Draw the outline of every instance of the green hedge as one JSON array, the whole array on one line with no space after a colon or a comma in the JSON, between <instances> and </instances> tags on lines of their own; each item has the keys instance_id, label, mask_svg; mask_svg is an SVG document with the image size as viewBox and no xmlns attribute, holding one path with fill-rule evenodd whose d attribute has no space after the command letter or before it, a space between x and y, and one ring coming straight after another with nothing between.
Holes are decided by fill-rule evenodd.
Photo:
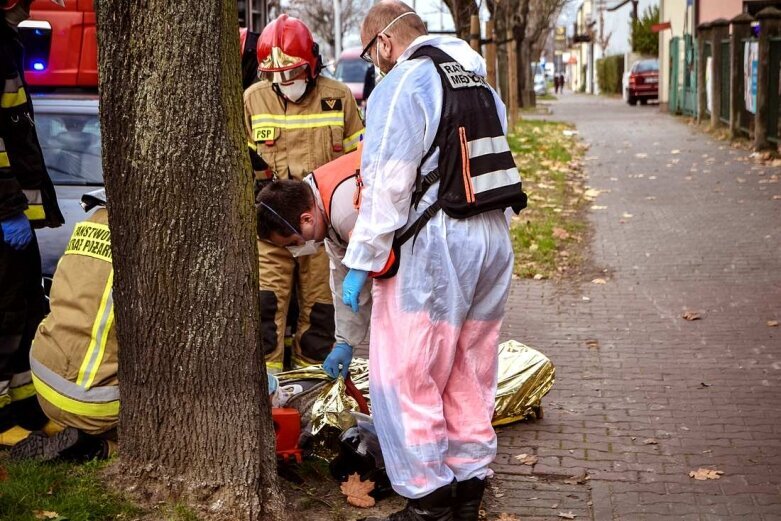
<instances>
[{"instance_id":1,"label":"green hedge","mask_svg":"<svg viewBox=\"0 0 781 521\"><path fill-rule=\"evenodd\" d=\"M597 60L597 76L599 87L601 92L607 94L620 94L622 90L622 79L624 71L624 59L623 55L616 55Z\"/></svg>"}]
</instances>

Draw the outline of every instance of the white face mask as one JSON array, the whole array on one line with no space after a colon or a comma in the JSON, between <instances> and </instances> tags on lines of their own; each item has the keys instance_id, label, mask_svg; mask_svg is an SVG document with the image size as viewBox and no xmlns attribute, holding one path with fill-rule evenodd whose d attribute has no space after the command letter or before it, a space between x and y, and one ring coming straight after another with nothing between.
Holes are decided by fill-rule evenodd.
<instances>
[{"instance_id":1,"label":"white face mask","mask_svg":"<svg viewBox=\"0 0 781 521\"><path fill-rule=\"evenodd\" d=\"M278 84L278 87L283 96L293 103L297 103L304 96L307 87L307 83L305 79L296 79L289 85Z\"/></svg>"},{"instance_id":2,"label":"white face mask","mask_svg":"<svg viewBox=\"0 0 781 521\"><path fill-rule=\"evenodd\" d=\"M291 254L294 258L305 256L312 255L316 254L323 245L323 241L316 241L314 239L306 241L303 245L291 245L286 247Z\"/></svg>"}]
</instances>

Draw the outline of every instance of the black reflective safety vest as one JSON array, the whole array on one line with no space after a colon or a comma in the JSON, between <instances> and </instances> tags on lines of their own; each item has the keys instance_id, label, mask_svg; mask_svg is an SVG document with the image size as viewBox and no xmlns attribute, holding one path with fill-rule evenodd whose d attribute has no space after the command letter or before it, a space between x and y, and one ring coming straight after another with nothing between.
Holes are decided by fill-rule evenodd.
<instances>
[{"instance_id":1,"label":"black reflective safety vest","mask_svg":"<svg viewBox=\"0 0 781 521\"><path fill-rule=\"evenodd\" d=\"M432 46L424 46L413 53L410 59L428 58L433 62L442 82L444 99L439 126L433 143L421 162L421 167L435 150L439 150L438 167L423 177L419 170L412 201L416 208L426 191L439 180L438 199L408 229L395 238L391 258L382 273L374 274L375 278L390 278L397 272L400 246L414 237L440 209L452 218L463 219L488 211L511 207L517 213L527 206L527 197L522 188L522 183L499 118L493 93L482 76L467 70L445 52Z\"/></svg>"}]
</instances>

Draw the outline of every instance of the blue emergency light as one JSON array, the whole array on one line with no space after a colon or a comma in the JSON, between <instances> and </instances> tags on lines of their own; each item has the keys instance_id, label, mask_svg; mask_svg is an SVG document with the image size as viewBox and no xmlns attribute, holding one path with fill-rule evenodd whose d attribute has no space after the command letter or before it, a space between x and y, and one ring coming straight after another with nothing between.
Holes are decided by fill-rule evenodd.
<instances>
[{"instance_id":1,"label":"blue emergency light","mask_svg":"<svg viewBox=\"0 0 781 521\"><path fill-rule=\"evenodd\" d=\"M34 71L41 71L45 70L46 66L44 62L42 61L34 61L32 65Z\"/></svg>"}]
</instances>

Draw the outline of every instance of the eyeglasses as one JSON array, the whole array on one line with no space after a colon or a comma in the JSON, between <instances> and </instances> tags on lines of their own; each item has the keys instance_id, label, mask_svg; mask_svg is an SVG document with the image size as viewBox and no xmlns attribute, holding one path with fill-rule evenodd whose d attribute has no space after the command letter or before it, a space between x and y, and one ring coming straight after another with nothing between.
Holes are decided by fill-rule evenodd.
<instances>
[{"instance_id":1,"label":"eyeglasses","mask_svg":"<svg viewBox=\"0 0 781 521\"><path fill-rule=\"evenodd\" d=\"M377 33L369 42L360 55L361 59L369 63L373 63L370 54L371 47L373 46L377 39L380 33Z\"/></svg>"}]
</instances>

